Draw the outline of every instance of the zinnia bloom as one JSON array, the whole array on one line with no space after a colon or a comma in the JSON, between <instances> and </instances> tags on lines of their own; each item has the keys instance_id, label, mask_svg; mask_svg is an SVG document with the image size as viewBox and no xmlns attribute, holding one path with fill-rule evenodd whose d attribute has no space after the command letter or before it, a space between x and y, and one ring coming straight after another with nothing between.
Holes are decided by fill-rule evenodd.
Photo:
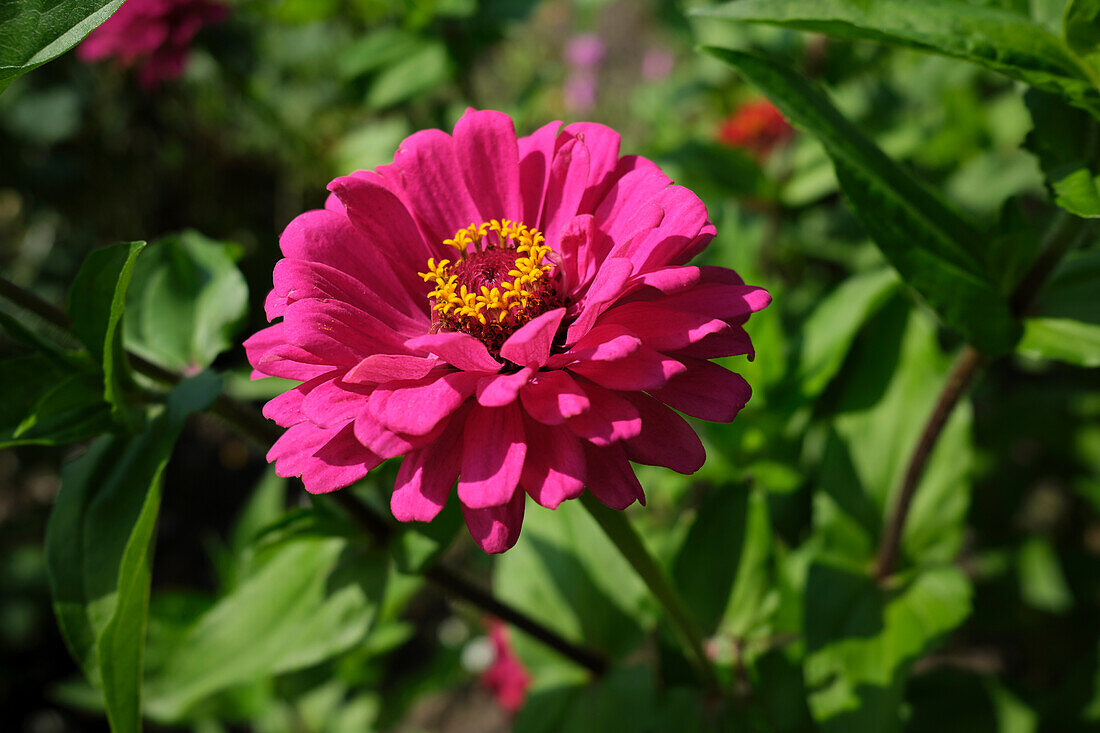
<instances>
[{"instance_id":1,"label":"zinnia bloom","mask_svg":"<svg viewBox=\"0 0 1100 733\"><path fill-rule=\"evenodd\" d=\"M151 88L166 80L178 77L185 69L190 42L203 26L221 21L226 16L226 6L210 0L126 0L114 15L89 34L77 50L78 56L86 62L112 58L120 68L137 67L140 83L147 88Z\"/></svg>"},{"instance_id":2,"label":"zinnia bloom","mask_svg":"<svg viewBox=\"0 0 1100 733\"><path fill-rule=\"evenodd\" d=\"M489 638L492 645L494 657L489 667L482 673L481 682L490 691L500 708L511 715L517 713L523 706L530 681L530 677L522 662L512 649L509 639L507 627L496 619L489 621Z\"/></svg>"},{"instance_id":3,"label":"zinnia bloom","mask_svg":"<svg viewBox=\"0 0 1100 733\"><path fill-rule=\"evenodd\" d=\"M766 157L775 147L789 139L793 133L793 128L774 105L766 99L760 99L742 104L733 114L722 123L718 135L720 141L729 146L746 150L761 158Z\"/></svg>"},{"instance_id":4,"label":"zinnia bloom","mask_svg":"<svg viewBox=\"0 0 1100 733\"><path fill-rule=\"evenodd\" d=\"M263 413L287 429L267 455L281 476L301 476L310 493L328 492L349 485L388 458L403 456L390 506L398 521L430 521L444 507L454 483L469 531L485 552L502 552L516 543L527 497L549 509L588 490L607 506L620 509L645 498L629 461L694 473L706 458L696 433L676 411L711 421L731 421L752 394L745 380L709 359L754 353L743 325L751 313L768 305L769 295L725 268L686 265L716 234L702 202L643 157L619 155L619 135L602 125L551 123L518 140L510 117L498 112L469 110L456 124L453 136L437 129L418 132L401 143L392 164L333 180L326 208L301 214L285 229L266 309L272 324L245 342L256 376L272 375L301 381L300 385L268 402Z\"/></svg>"}]
</instances>

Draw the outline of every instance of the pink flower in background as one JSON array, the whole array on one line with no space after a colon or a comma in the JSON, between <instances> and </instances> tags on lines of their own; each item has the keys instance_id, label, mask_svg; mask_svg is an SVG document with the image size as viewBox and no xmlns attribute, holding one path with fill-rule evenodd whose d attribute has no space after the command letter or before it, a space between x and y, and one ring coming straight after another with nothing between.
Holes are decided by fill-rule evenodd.
<instances>
[{"instance_id":1,"label":"pink flower in background","mask_svg":"<svg viewBox=\"0 0 1100 733\"><path fill-rule=\"evenodd\" d=\"M606 51L605 45L598 35L589 33L575 36L565 45L564 56L569 71L563 86L563 102L566 110L572 113L583 113L595 108L599 89L598 70L604 58Z\"/></svg>"},{"instance_id":2,"label":"pink flower in background","mask_svg":"<svg viewBox=\"0 0 1100 733\"><path fill-rule=\"evenodd\" d=\"M674 64L674 56L667 48L656 47L645 51L642 62L642 75L645 80L656 81L665 79L671 74Z\"/></svg>"},{"instance_id":3,"label":"pink flower in background","mask_svg":"<svg viewBox=\"0 0 1100 733\"><path fill-rule=\"evenodd\" d=\"M223 20L227 12L225 5L209 0L127 0L114 15L88 35L76 52L84 61L97 61L110 58L121 68L137 67L140 83L147 88L151 88L166 80L177 77L183 72L187 61L189 46L193 38L202 27Z\"/></svg>"},{"instance_id":4,"label":"pink flower in background","mask_svg":"<svg viewBox=\"0 0 1100 733\"><path fill-rule=\"evenodd\" d=\"M551 123L518 140L511 118L499 112L469 110L455 125L453 136L437 129L418 132L399 145L393 163L333 180L326 208L301 214L285 230L266 308L273 324L244 343L257 378L268 374L302 382L265 405L265 415L287 429L267 455L281 476L301 476L310 493L330 492L353 483L387 458L403 456L390 505L398 521L431 521L455 487L469 531L486 553L502 552L516 543L527 497L551 509L587 490L606 505L620 510L645 497L629 462L666 466L682 473L694 473L706 459L701 441L677 411L706 420L731 421L752 394L743 378L709 360L754 352L743 323L770 301L765 290L747 285L730 269L686 265L716 234L702 202L643 157L619 155L619 135L602 125Z\"/></svg>"},{"instance_id":5,"label":"pink flower in background","mask_svg":"<svg viewBox=\"0 0 1100 733\"><path fill-rule=\"evenodd\" d=\"M761 158L765 157L792 136L793 128L774 105L766 99L759 99L742 104L733 114L722 123L718 133L719 140L728 146L746 150Z\"/></svg>"},{"instance_id":6,"label":"pink flower in background","mask_svg":"<svg viewBox=\"0 0 1100 733\"><path fill-rule=\"evenodd\" d=\"M494 656L490 666L482 673L481 682L490 691L499 706L509 714L516 714L523 706L530 681L529 675L518 656L512 651L507 628L503 623L494 619L489 621L489 634Z\"/></svg>"}]
</instances>

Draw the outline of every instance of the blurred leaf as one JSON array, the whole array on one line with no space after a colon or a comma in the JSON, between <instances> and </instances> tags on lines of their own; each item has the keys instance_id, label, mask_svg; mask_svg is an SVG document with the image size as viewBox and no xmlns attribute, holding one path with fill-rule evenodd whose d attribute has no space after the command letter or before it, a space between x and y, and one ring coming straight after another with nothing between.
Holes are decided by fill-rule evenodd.
<instances>
[{"instance_id":1,"label":"blurred leaf","mask_svg":"<svg viewBox=\"0 0 1100 733\"><path fill-rule=\"evenodd\" d=\"M749 549L746 542L747 514L749 491L743 486L728 485L711 489L697 511L695 519L672 563L669 574L681 596L687 609L706 636L713 633L727 606L743 555Z\"/></svg>"},{"instance_id":2,"label":"blurred leaf","mask_svg":"<svg viewBox=\"0 0 1100 733\"><path fill-rule=\"evenodd\" d=\"M890 507L907 468L907 464L951 364L937 345L935 329L922 314L892 305L870 322L837 383L835 428L838 440L826 449L814 509L814 526L830 540L830 549L857 561L869 560L878 541L886 508ZM927 464L909 513L902 542L903 555L918 564L949 562L958 552L970 496L969 478L973 464L970 408L963 401L949 419Z\"/></svg>"},{"instance_id":3,"label":"blurred leaf","mask_svg":"<svg viewBox=\"0 0 1100 733\"><path fill-rule=\"evenodd\" d=\"M766 92L789 119L819 136L832 156L841 185L861 223L906 282L928 301L948 326L961 332L968 340L986 352L1001 353L1012 347L1019 330L1011 318L1006 298L991 283L986 272L985 238L957 215L931 191L895 163L838 112L821 91L787 69L761 57L723 49L708 49L712 54L738 68L747 78Z\"/></svg>"},{"instance_id":4,"label":"blurred leaf","mask_svg":"<svg viewBox=\"0 0 1100 733\"><path fill-rule=\"evenodd\" d=\"M842 283L820 303L802 327L804 333L799 366L799 373L803 394L809 398L822 392L841 367L852 343L867 319L875 313L897 289L899 282L896 274L891 268L878 270L853 276Z\"/></svg>"},{"instance_id":5,"label":"blurred leaf","mask_svg":"<svg viewBox=\"0 0 1100 733\"><path fill-rule=\"evenodd\" d=\"M1035 358L1052 359L1084 367L1100 367L1100 325L1087 323L1069 319L1049 318L1031 318L1024 321L1024 335L1017 349L1018 353Z\"/></svg>"},{"instance_id":6,"label":"blurred leaf","mask_svg":"<svg viewBox=\"0 0 1100 733\"><path fill-rule=\"evenodd\" d=\"M0 447L31 444L60 445L81 441L112 430L116 426L111 419L109 407L104 401L98 380L79 373L60 377L41 395L8 438L0 437ZM28 380L21 385L26 388L34 384Z\"/></svg>"},{"instance_id":7,"label":"blurred leaf","mask_svg":"<svg viewBox=\"0 0 1100 733\"><path fill-rule=\"evenodd\" d=\"M300 537L276 547L250 578L219 600L190 627L147 683L146 709L152 718L167 722L185 720L190 709L201 700L217 692L254 679L309 667L348 649L365 638L385 582L386 566L384 554L353 549L344 538Z\"/></svg>"},{"instance_id":8,"label":"blurred leaf","mask_svg":"<svg viewBox=\"0 0 1100 733\"><path fill-rule=\"evenodd\" d=\"M411 522L402 525L397 535L390 544L389 550L393 555L397 567L402 573L414 574L422 572L424 568L432 564L448 547L464 525L458 501L454 499L449 499L443 510L430 522Z\"/></svg>"},{"instance_id":9,"label":"blurred leaf","mask_svg":"<svg viewBox=\"0 0 1100 733\"><path fill-rule=\"evenodd\" d=\"M361 127L351 131L336 144L332 152L333 168L334 173L342 175L350 171L369 170L392 161L395 152L402 140L410 134L409 124L403 117L389 117L369 123Z\"/></svg>"},{"instance_id":10,"label":"blurred leaf","mask_svg":"<svg viewBox=\"0 0 1100 733\"><path fill-rule=\"evenodd\" d=\"M1042 239L1026 220L1019 199L1012 199L1005 203L990 241L990 255L988 259L995 283L999 286L1002 292L1013 292L1042 249Z\"/></svg>"},{"instance_id":11,"label":"blurred leaf","mask_svg":"<svg viewBox=\"0 0 1100 733\"><path fill-rule=\"evenodd\" d=\"M1086 57L1100 55L1100 0L1070 0L1065 9L1064 22L1064 35L1069 46L1081 55Z\"/></svg>"},{"instance_id":12,"label":"blurred leaf","mask_svg":"<svg viewBox=\"0 0 1100 733\"><path fill-rule=\"evenodd\" d=\"M1021 595L1025 603L1033 607L1050 613L1061 614L1070 610L1075 601L1066 581L1057 553L1049 540L1043 537L1036 536L1028 539L1018 550L1017 563Z\"/></svg>"},{"instance_id":13,"label":"blurred leaf","mask_svg":"<svg viewBox=\"0 0 1100 733\"><path fill-rule=\"evenodd\" d=\"M1097 156L1100 152L1100 123L1086 114L1068 105L1058 97L1030 89L1024 97L1033 121L1033 128L1026 138L1026 147L1037 156L1056 204L1078 216L1087 217L1100 216L1100 194L1097 181Z\"/></svg>"},{"instance_id":14,"label":"blurred leaf","mask_svg":"<svg viewBox=\"0 0 1100 733\"><path fill-rule=\"evenodd\" d=\"M72 329L102 366L104 377L104 397L111 406L112 415L126 425L129 421L123 395L124 386L128 376L128 362L123 347L122 321L125 308L126 294L132 277L136 259L145 246L144 242L118 243L95 250L83 262L71 287L68 313L72 321Z\"/></svg>"},{"instance_id":15,"label":"blurred leaf","mask_svg":"<svg viewBox=\"0 0 1100 733\"><path fill-rule=\"evenodd\" d=\"M367 34L349 46L340 56L339 67L340 74L345 78L351 78L382 69L404 59L417 51L422 42L421 38L400 28L384 27Z\"/></svg>"},{"instance_id":16,"label":"blurred leaf","mask_svg":"<svg viewBox=\"0 0 1100 733\"><path fill-rule=\"evenodd\" d=\"M233 346L235 336L248 313L248 287L232 256L232 245L211 240L194 231L187 231L158 240L150 245L134 267L133 278L126 300L126 346L163 366L190 373L209 366L219 354Z\"/></svg>"},{"instance_id":17,"label":"blurred leaf","mask_svg":"<svg viewBox=\"0 0 1100 733\"><path fill-rule=\"evenodd\" d=\"M1100 252L1091 251L1067 257L1059 266L1040 294L1034 310L1036 315L1024 321L1024 336L1017 348L1018 353L1037 358L1054 359L1085 367L1100 366L1100 298L1096 297L1100 278Z\"/></svg>"},{"instance_id":18,"label":"blurred leaf","mask_svg":"<svg viewBox=\"0 0 1100 733\"><path fill-rule=\"evenodd\" d=\"M374 109L385 109L424 94L449 81L451 74L451 65L446 49L440 42L422 41L416 48L401 59L378 73L371 86L366 99L367 105Z\"/></svg>"},{"instance_id":19,"label":"blurred leaf","mask_svg":"<svg viewBox=\"0 0 1100 733\"><path fill-rule=\"evenodd\" d=\"M1093 176L1089 169L1079 169L1052 184L1055 195L1055 204L1080 217L1091 218L1100 218L1100 176Z\"/></svg>"},{"instance_id":20,"label":"blurred leaf","mask_svg":"<svg viewBox=\"0 0 1100 733\"><path fill-rule=\"evenodd\" d=\"M735 0L716 7L699 10L700 15L742 22L770 24L823 33L844 38L890 43L926 52L936 53L976 63L1041 89L1059 93L1100 118L1100 93L1097 71L1073 53L1063 40L1016 12L977 6L955 0L923 0L919 3L908 0Z\"/></svg>"},{"instance_id":21,"label":"blurred leaf","mask_svg":"<svg viewBox=\"0 0 1100 733\"><path fill-rule=\"evenodd\" d=\"M79 43L88 33L108 19L121 5L124 0L6 0L0 14L0 93L17 77L55 58Z\"/></svg>"},{"instance_id":22,"label":"blurred leaf","mask_svg":"<svg viewBox=\"0 0 1100 733\"><path fill-rule=\"evenodd\" d=\"M882 590L871 576L840 566L818 562L809 569L805 610L807 655L804 669L811 711L825 731L884 733L901 730L901 705L905 678L911 663L931 650L942 635L958 626L970 613L971 587L964 574L954 567L932 568L907 578L900 587Z\"/></svg>"},{"instance_id":23,"label":"blurred leaf","mask_svg":"<svg viewBox=\"0 0 1100 733\"><path fill-rule=\"evenodd\" d=\"M163 471L187 414L210 405L221 386L216 376L206 373L181 383L170 395L165 409L143 432L131 437L104 438L93 444L86 454L64 468L60 493L50 516L46 536L47 568L55 610L65 643L90 679L102 686L112 727L116 731L140 730L139 698L149 590L151 542L158 512Z\"/></svg>"},{"instance_id":24,"label":"blurred leaf","mask_svg":"<svg viewBox=\"0 0 1100 733\"><path fill-rule=\"evenodd\" d=\"M621 656L633 651L643 638L643 629L652 619L650 601L642 581L578 501L564 503L555 511L537 510L526 513L523 531L515 547L500 557L495 566L493 588L500 598L535 616L567 638L586 643L615 656ZM521 649L519 637L516 646Z\"/></svg>"}]
</instances>

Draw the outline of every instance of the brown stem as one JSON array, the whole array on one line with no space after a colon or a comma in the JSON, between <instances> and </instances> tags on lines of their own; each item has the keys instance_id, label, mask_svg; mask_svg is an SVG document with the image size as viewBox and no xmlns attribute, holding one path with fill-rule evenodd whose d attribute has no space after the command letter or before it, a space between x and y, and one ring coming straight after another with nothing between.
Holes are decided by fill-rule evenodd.
<instances>
[{"instance_id":1,"label":"brown stem","mask_svg":"<svg viewBox=\"0 0 1100 733\"><path fill-rule=\"evenodd\" d=\"M941 432L956 405L986 360L976 349L968 345L961 351L926 424L910 460L892 512L880 543L876 566L876 577L881 581L893 572L899 553L906 517L924 470Z\"/></svg>"},{"instance_id":2,"label":"brown stem","mask_svg":"<svg viewBox=\"0 0 1100 733\"><path fill-rule=\"evenodd\" d=\"M607 670L607 661L599 652L575 644L515 608L504 603L442 565L436 564L425 569L422 574L441 590L513 625L597 675L601 675ZM209 410L261 446L270 447L281 434L280 429L254 409L223 394L218 398ZM332 497L349 515L352 519L381 545L387 544L396 532L391 522L349 491L334 492ZM45 321L62 330L70 329L70 319L62 310L4 278L0 278L0 295L27 311L35 313ZM181 375L151 362L135 354L129 353L130 362L135 371L166 385L175 385L184 379Z\"/></svg>"}]
</instances>

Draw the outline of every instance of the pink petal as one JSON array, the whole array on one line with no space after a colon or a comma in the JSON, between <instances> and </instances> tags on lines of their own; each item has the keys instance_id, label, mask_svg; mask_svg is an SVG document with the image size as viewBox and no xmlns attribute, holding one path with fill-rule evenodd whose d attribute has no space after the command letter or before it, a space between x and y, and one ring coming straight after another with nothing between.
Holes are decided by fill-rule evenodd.
<instances>
[{"instance_id":1,"label":"pink petal","mask_svg":"<svg viewBox=\"0 0 1100 733\"><path fill-rule=\"evenodd\" d=\"M520 392L521 403L525 411L536 420L547 425L560 425L568 419L582 414L589 409L590 403L584 392L569 375L561 371L539 372L524 385Z\"/></svg>"},{"instance_id":2,"label":"pink petal","mask_svg":"<svg viewBox=\"0 0 1100 733\"><path fill-rule=\"evenodd\" d=\"M647 390L666 384L677 375L682 373L687 369L682 362L642 345L621 359L596 359L582 360L570 366L569 370L607 388L622 391Z\"/></svg>"},{"instance_id":3,"label":"pink petal","mask_svg":"<svg viewBox=\"0 0 1100 733\"><path fill-rule=\"evenodd\" d=\"M516 400L521 389L535 372L530 368L525 367L518 372L511 374L494 375L482 378L477 387L476 394L478 403L485 407L500 407L510 404Z\"/></svg>"},{"instance_id":4,"label":"pink petal","mask_svg":"<svg viewBox=\"0 0 1100 733\"><path fill-rule=\"evenodd\" d=\"M287 347L284 323L280 322L259 331L245 341L244 345L249 362L261 376L265 375L297 380L306 381L332 371L332 365L318 364L316 358L300 350L292 354L286 354ZM309 363L290 358L292 356L308 359ZM253 379L258 378L254 372Z\"/></svg>"},{"instance_id":5,"label":"pink petal","mask_svg":"<svg viewBox=\"0 0 1100 733\"><path fill-rule=\"evenodd\" d=\"M504 505L511 499L519 481L526 450L521 413L516 404L501 408L474 408L467 420L464 437L461 473L458 485L458 495L464 506L476 509Z\"/></svg>"},{"instance_id":6,"label":"pink petal","mask_svg":"<svg viewBox=\"0 0 1100 733\"><path fill-rule=\"evenodd\" d=\"M521 327L510 336L501 347L500 353L503 358L525 367L539 368L546 364L558 328L565 313L565 308L558 308L542 314Z\"/></svg>"},{"instance_id":7,"label":"pink petal","mask_svg":"<svg viewBox=\"0 0 1100 733\"><path fill-rule=\"evenodd\" d=\"M416 337L404 342L407 348L437 356L459 369L472 372L497 373L503 365L491 357L484 343L468 334L456 332L440 332Z\"/></svg>"},{"instance_id":8,"label":"pink petal","mask_svg":"<svg viewBox=\"0 0 1100 733\"><path fill-rule=\"evenodd\" d=\"M567 142L556 151L551 167L542 219L541 230L549 243L558 241L560 231L564 229L575 216L586 186L589 168L589 157L588 150L581 141L574 139Z\"/></svg>"},{"instance_id":9,"label":"pink petal","mask_svg":"<svg viewBox=\"0 0 1100 733\"><path fill-rule=\"evenodd\" d=\"M744 285L731 285L716 283L703 283L687 291L661 298L654 303L663 308L706 314L707 316L731 320L747 316L766 307L771 301L771 295L762 288Z\"/></svg>"},{"instance_id":10,"label":"pink petal","mask_svg":"<svg viewBox=\"0 0 1100 733\"><path fill-rule=\"evenodd\" d=\"M712 315L667 309L655 303L634 302L616 306L604 312L598 320L598 325L618 325L639 337L647 346L659 351L672 351L683 348L711 334L726 330L728 323Z\"/></svg>"},{"instance_id":11,"label":"pink petal","mask_svg":"<svg viewBox=\"0 0 1100 733\"><path fill-rule=\"evenodd\" d=\"M306 417L301 414L301 406L304 398L311 390L328 381L338 378L342 374L342 370L335 370L321 375L309 381L303 383L273 398L264 405L262 412L266 418L272 420L282 427L289 427L303 421Z\"/></svg>"},{"instance_id":12,"label":"pink petal","mask_svg":"<svg viewBox=\"0 0 1100 733\"><path fill-rule=\"evenodd\" d=\"M517 490L506 505L477 509L462 505L462 512L471 535L484 552L491 554L499 554L514 546L519 536L522 524L526 493Z\"/></svg>"},{"instance_id":13,"label":"pink petal","mask_svg":"<svg viewBox=\"0 0 1100 733\"><path fill-rule=\"evenodd\" d=\"M338 380L328 380L317 385L304 396L301 405L302 414L318 427L329 428L345 424L361 411L366 408L371 388L358 385L343 384Z\"/></svg>"},{"instance_id":14,"label":"pink petal","mask_svg":"<svg viewBox=\"0 0 1100 733\"><path fill-rule=\"evenodd\" d=\"M416 273L424 268L429 257L433 256L434 249L428 245L403 202L387 185L386 181L374 172L360 171L354 174L333 180L328 187L345 206L348 218L365 244L363 257L375 253L382 257L371 257L368 266L389 260L396 275L410 281L424 296L430 289L418 278L412 280ZM340 247L344 252L353 249L347 242Z\"/></svg>"},{"instance_id":15,"label":"pink petal","mask_svg":"<svg viewBox=\"0 0 1100 733\"><path fill-rule=\"evenodd\" d=\"M400 456L420 448L434 440L451 421L443 420L431 431L424 435L412 435L393 432L380 423L371 413L368 405L366 409L360 411L354 418L354 432L357 440L374 453L384 459Z\"/></svg>"},{"instance_id":16,"label":"pink petal","mask_svg":"<svg viewBox=\"0 0 1100 733\"><path fill-rule=\"evenodd\" d=\"M637 500L644 506L646 502L644 492L627 458L623 448L617 445L601 448L586 443L584 447L588 474L587 488L596 498L610 508L620 510L627 508Z\"/></svg>"},{"instance_id":17,"label":"pink petal","mask_svg":"<svg viewBox=\"0 0 1100 733\"><path fill-rule=\"evenodd\" d=\"M543 126L530 135L518 139L520 187L523 201L523 212L522 221L527 222L540 222L543 204L557 137L562 122L554 121Z\"/></svg>"},{"instance_id":18,"label":"pink petal","mask_svg":"<svg viewBox=\"0 0 1100 733\"><path fill-rule=\"evenodd\" d=\"M665 214L659 225L644 234L627 239L615 238L620 243L612 250L608 257L628 257L634 264L636 272L643 272L664 266L684 264L707 243L698 239L704 228L710 226L705 205L693 192L681 186L672 185L660 191L647 205L659 205Z\"/></svg>"},{"instance_id":19,"label":"pink petal","mask_svg":"<svg viewBox=\"0 0 1100 733\"><path fill-rule=\"evenodd\" d=\"M755 353L751 340L744 328L737 326L729 326L706 336L701 340L675 351L672 355L678 357L692 357L702 359L708 359L740 355L747 355L749 362L754 359Z\"/></svg>"},{"instance_id":20,"label":"pink petal","mask_svg":"<svg viewBox=\"0 0 1100 733\"><path fill-rule=\"evenodd\" d=\"M741 376L709 361L687 360L688 370L671 381L665 386L650 391L651 395L673 408L688 415L713 422L730 422L747 403L751 396L752 389Z\"/></svg>"},{"instance_id":21,"label":"pink petal","mask_svg":"<svg viewBox=\"0 0 1100 733\"><path fill-rule=\"evenodd\" d=\"M625 441L625 451L630 460L642 464L664 466L683 474L693 474L701 468L706 458L705 450L698 436L689 424L681 416L645 394L633 393L628 398L641 414L643 425L642 431L638 436Z\"/></svg>"},{"instance_id":22,"label":"pink petal","mask_svg":"<svg viewBox=\"0 0 1100 733\"><path fill-rule=\"evenodd\" d=\"M595 212L595 220L598 227L608 233L615 242L627 241L631 234L637 231L637 226L631 226L631 221L637 212L641 211L663 190L672 184L670 179L654 167L637 169L623 176L615 182Z\"/></svg>"},{"instance_id":23,"label":"pink petal","mask_svg":"<svg viewBox=\"0 0 1100 733\"><path fill-rule=\"evenodd\" d=\"M619 298L622 294L626 283L633 271L633 264L626 258L608 258L603 263L581 301L579 314L574 322L569 328L565 343L570 345L590 330L598 317L605 309L608 304Z\"/></svg>"},{"instance_id":24,"label":"pink petal","mask_svg":"<svg viewBox=\"0 0 1100 733\"><path fill-rule=\"evenodd\" d=\"M565 500L576 498L583 492L586 474L583 448L580 441L569 430L562 428L545 427L529 419L525 423L527 434L527 452L521 476L521 483L529 495L540 505L554 510Z\"/></svg>"},{"instance_id":25,"label":"pink petal","mask_svg":"<svg viewBox=\"0 0 1100 733\"><path fill-rule=\"evenodd\" d=\"M395 354L375 354L365 358L348 372L344 378L348 383L367 384L378 384L396 380L413 380L423 378L434 368L440 365L440 360L416 356Z\"/></svg>"},{"instance_id":26,"label":"pink petal","mask_svg":"<svg viewBox=\"0 0 1100 733\"><path fill-rule=\"evenodd\" d=\"M580 382L590 402L590 406L586 413L567 419L567 425L574 433L590 442L600 446L606 446L618 441L638 436L642 428L641 418L637 410L627 401L610 390L601 387L587 380Z\"/></svg>"},{"instance_id":27,"label":"pink petal","mask_svg":"<svg viewBox=\"0 0 1100 733\"><path fill-rule=\"evenodd\" d=\"M339 428L321 429L307 422L302 422L288 429L274 444L267 454L267 461L276 463L276 474L285 477L301 476L309 493L327 493L354 483L382 461L354 439L350 424Z\"/></svg>"},{"instance_id":28,"label":"pink petal","mask_svg":"<svg viewBox=\"0 0 1100 733\"><path fill-rule=\"evenodd\" d=\"M444 240L452 237L458 229L480 220L480 214L466 186L464 169L458 161L453 138L440 130L422 130L403 140L395 155L393 165L394 172L400 175L405 196L430 241L441 244Z\"/></svg>"},{"instance_id":29,"label":"pink petal","mask_svg":"<svg viewBox=\"0 0 1100 733\"><path fill-rule=\"evenodd\" d=\"M315 358L317 363L352 367L373 353L407 353L403 337L394 331L391 326L349 304L337 301L310 300L292 302L287 308L284 321L284 333L286 340L294 349L293 353L300 351Z\"/></svg>"},{"instance_id":30,"label":"pink petal","mask_svg":"<svg viewBox=\"0 0 1100 733\"><path fill-rule=\"evenodd\" d=\"M473 393L480 375L466 372L450 372L439 375L430 375L421 380L405 382L394 382L378 386L371 395L368 405L373 416L386 427L395 432L416 435L424 435L432 431L438 423L453 412Z\"/></svg>"},{"instance_id":31,"label":"pink petal","mask_svg":"<svg viewBox=\"0 0 1100 733\"><path fill-rule=\"evenodd\" d=\"M414 521L430 522L443 508L458 476L461 460L462 420L453 420L438 438L421 449L410 453L403 461L398 472L391 500L391 510L396 519L403 522Z\"/></svg>"},{"instance_id":32,"label":"pink petal","mask_svg":"<svg viewBox=\"0 0 1100 733\"><path fill-rule=\"evenodd\" d=\"M520 197L519 156L514 123L509 116L501 112L468 110L457 122L454 129L454 144L459 164L464 171L466 184L483 220L506 218L519 221L523 215Z\"/></svg>"},{"instance_id":33,"label":"pink petal","mask_svg":"<svg viewBox=\"0 0 1100 733\"><path fill-rule=\"evenodd\" d=\"M620 146L620 135L609 127L595 123L580 122L567 125L562 132L577 138L583 141L590 154L590 170L584 195L577 210L584 213L592 213L612 185L618 169Z\"/></svg>"},{"instance_id":34,"label":"pink petal","mask_svg":"<svg viewBox=\"0 0 1100 733\"><path fill-rule=\"evenodd\" d=\"M563 229L557 240L550 244L561 257L560 269L563 292L571 295L583 293L597 272L600 264L611 249L612 241L607 235L597 227L593 216L586 214L574 217Z\"/></svg>"}]
</instances>

